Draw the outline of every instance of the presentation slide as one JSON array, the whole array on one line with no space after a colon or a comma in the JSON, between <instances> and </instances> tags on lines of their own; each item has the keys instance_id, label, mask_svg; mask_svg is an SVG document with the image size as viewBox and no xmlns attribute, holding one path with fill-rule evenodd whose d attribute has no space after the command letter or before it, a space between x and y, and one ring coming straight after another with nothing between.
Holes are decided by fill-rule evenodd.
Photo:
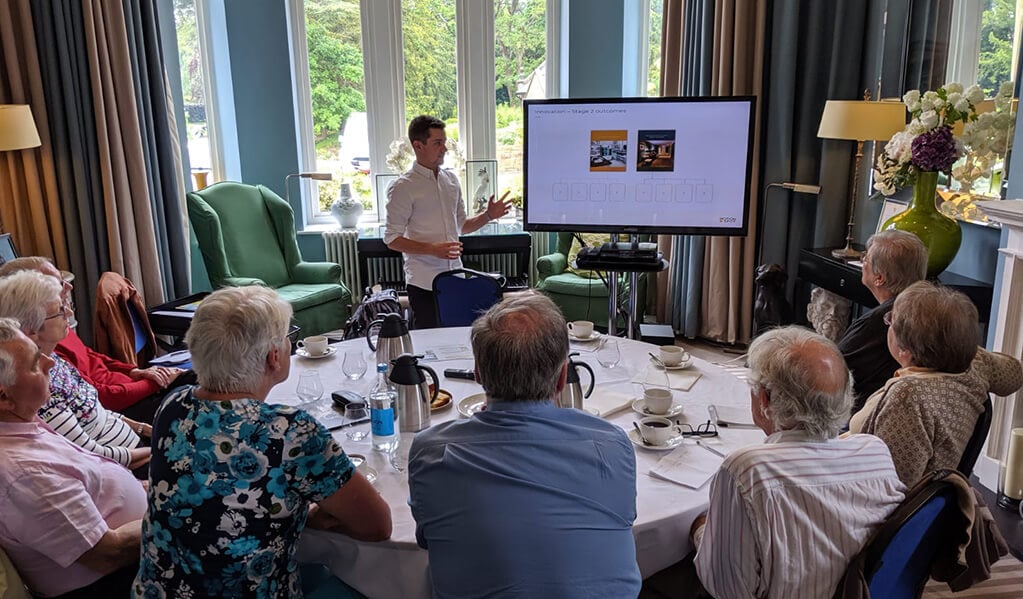
<instances>
[{"instance_id":1,"label":"presentation slide","mask_svg":"<svg viewBox=\"0 0 1023 599\"><path fill-rule=\"evenodd\" d=\"M745 98L722 98L713 100L589 101L543 101L526 103L525 178L526 228L545 230L574 230L620 228L658 229L667 231L725 229L724 233L743 234L746 226L752 100Z\"/></svg>"}]
</instances>

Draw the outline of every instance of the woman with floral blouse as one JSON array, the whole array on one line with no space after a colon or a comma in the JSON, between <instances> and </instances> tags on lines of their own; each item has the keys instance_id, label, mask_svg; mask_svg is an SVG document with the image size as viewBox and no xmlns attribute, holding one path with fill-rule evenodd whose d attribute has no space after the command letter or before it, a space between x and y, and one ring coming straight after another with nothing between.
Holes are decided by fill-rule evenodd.
<instances>
[{"instance_id":1,"label":"woman with floral blouse","mask_svg":"<svg viewBox=\"0 0 1023 599\"><path fill-rule=\"evenodd\" d=\"M375 541L390 537L391 521L389 507L323 426L302 409L264 403L270 390L289 376L290 346L287 334L292 308L271 289L253 286L218 290L203 300L196 312L186 336L199 386L184 388L167 397L156 414L147 513L143 523L141 564L133 589L134 597L302 597L301 583L294 554L299 536L305 525L332 529L360 540Z\"/></svg>"}]
</instances>

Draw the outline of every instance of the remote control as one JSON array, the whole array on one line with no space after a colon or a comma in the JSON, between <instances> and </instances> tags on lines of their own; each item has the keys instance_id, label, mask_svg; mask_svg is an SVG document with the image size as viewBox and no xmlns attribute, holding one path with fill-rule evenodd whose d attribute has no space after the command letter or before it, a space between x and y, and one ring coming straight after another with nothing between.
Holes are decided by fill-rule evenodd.
<instances>
[{"instance_id":1,"label":"remote control","mask_svg":"<svg viewBox=\"0 0 1023 599\"><path fill-rule=\"evenodd\" d=\"M475 381L475 373L473 369L445 369L444 374L446 378L455 378Z\"/></svg>"}]
</instances>

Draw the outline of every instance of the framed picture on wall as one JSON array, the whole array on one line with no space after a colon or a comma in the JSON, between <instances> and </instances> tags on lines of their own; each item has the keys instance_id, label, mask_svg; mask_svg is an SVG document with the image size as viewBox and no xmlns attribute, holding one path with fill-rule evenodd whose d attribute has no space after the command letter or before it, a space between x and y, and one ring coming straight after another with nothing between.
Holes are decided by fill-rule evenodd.
<instances>
[{"instance_id":1,"label":"framed picture on wall","mask_svg":"<svg viewBox=\"0 0 1023 599\"><path fill-rule=\"evenodd\" d=\"M498 165L496 160L470 160L465 162L466 174L466 210L469 217L486 210L489 198L495 195L497 188L497 173Z\"/></svg>"},{"instance_id":2,"label":"framed picture on wall","mask_svg":"<svg viewBox=\"0 0 1023 599\"><path fill-rule=\"evenodd\" d=\"M0 235L0 264L3 264L18 257L17 252L10 234L6 233Z\"/></svg>"},{"instance_id":3,"label":"framed picture on wall","mask_svg":"<svg viewBox=\"0 0 1023 599\"><path fill-rule=\"evenodd\" d=\"M876 232L880 232L885 222L894 216L902 212L908 208L908 203L888 198L883 201L881 213L876 228Z\"/></svg>"}]
</instances>

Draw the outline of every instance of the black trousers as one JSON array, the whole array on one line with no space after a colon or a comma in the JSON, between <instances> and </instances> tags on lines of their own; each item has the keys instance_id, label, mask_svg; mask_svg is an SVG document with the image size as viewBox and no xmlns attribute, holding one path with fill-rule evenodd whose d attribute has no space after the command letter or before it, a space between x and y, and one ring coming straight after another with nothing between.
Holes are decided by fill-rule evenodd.
<instances>
[{"instance_id":1,"label":"black trousers","mask_svg":"<svg viewBox=\"0 0 1023 599\"><path fill-rule=\"evenodd\" d=\"M437 317L436 296L432 290L427 290L414 286L410 285L406 287L410 307L412 311L412 328L419 329L437 328L439 324Z\"/></svg>"},{"instance_id":2,"label":"black trousers","mask_svg":"<svg viewBox=\"0 0 1023 599\"><path fill-rule=\"evenodd\" d=\"M131 587L139 568L137 563L108 574L87 586L59 595L57 599L96 599L102 597L117 598L128 597L131 593Z\"/></svg>"}]
</instances>

